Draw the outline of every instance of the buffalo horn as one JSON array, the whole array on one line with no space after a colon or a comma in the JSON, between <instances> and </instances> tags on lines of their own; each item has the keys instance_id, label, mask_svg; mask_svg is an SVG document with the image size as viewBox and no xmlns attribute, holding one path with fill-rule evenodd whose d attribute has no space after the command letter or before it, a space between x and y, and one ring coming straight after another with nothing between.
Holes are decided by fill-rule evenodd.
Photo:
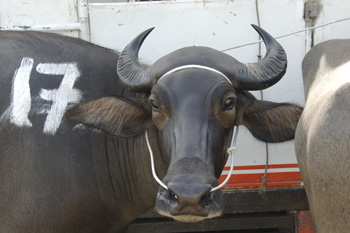
<instances>
[{"instance_id":1,"label":"buffalo horn","mask_svg":"<svg viewBox=\"0 0 350 233\"><path fill-rule=\"evenodd\" d=\"M244 64L229 56L216 50L208 49L202 49L202 51L210 51L208 56L201 56L202 58L195 57L195 53L191 53L181 54L186 50L181 50L172 53L160 59L153 66L148 66L141 64L138 58L138 52L143 42L148 35L154 28L149 29L143 32L127 45L121 54L118 61L117 70L119 76L122 83L128 90L138 92L148 92L152 87L163 74L179 65L187 65L180 63L187 62L190 64L205 65L218 70L226 74L232 82L234 87L238 89L249 90L261 90L270 87L280 80L286 72L287 62L286 53L280 44L270 35L266 31L255 25L252 25L262 38L266 46L266 55L260 62ZM171 57L174 62L169 62ZM183 58L187 57L189 61ZM179 54L184 56L178 56Z\"/></svg>"},{"instance_id":2,"label":"buffalo horn","mask_svg":"<svg viewBox=\"0 0 350 233\"><path fill-rule=\"evenodd\" d=\"M138 57L139 50L143 42L148 35L154 28L150 28L139 35L133 40L128 44L122 52L118 60L117 67L117 72L121 82L128 90L137 92L151 89L153 85L152 80L151 67L141 64Z\"/></svg>"},{"instance_id":3,"label":"buffalo horn","mask_svg":"<svg viewBox=\"0 0 350 233\"><path fill-rule=\"evenodd\" d=\"M266 54L263 59L256 63L251 63L245 64L238 62L238 66L231 70L234 74L234 75L238 80L238 87L236 88L247 90L261 90L269 87L273 85L277 82L282 78L286 71L287 65L287 59L286 54L284 50L280 44L270 35L266 31L255 25L252 25L262 38L265 44L266 48Z\"/></svg>"}]
</instances>

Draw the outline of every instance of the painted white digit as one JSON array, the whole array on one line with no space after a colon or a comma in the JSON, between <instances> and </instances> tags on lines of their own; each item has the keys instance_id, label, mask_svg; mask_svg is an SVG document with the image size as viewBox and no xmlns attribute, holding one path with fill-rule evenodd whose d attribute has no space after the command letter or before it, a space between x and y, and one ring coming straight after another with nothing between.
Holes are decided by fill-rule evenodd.
<instances>
[{"instance_id":1,"label":"painted white digit","mask_svg":"<svg viewBox=\"0 0 350 233\"><path fill-rule=\"evenodd\" d=\"M40 73L50 75L63 75L62 81L58 89L49 90L45 89L41 89L40 97L48 101L52 101L52 105L48 113L44 126L44 133L50 134L54 135L59 127L61 123L62 118L69 103L79 103L82 98L82 94L80 90L73 88L74 84L80 75L78 68L76 63L61 63L57 64L53 63L40 63L35 69Z\"/></svg>"},{"instance_id":2,"label":"painted white digit","mask_svg":"<svg viewBox=\"0 0 350 233\"><path fill-rule=\"evenodd\" d=\"M20 127L25 126L30 127L33 125L28 118L28 115L31 108L31 99L29 81L34 62L32 58L24 57L21 62L20 67L16 71L13 79L12 100L11 104L12 108L10 118L10 122Z\"/></svg>"}]
</instances>

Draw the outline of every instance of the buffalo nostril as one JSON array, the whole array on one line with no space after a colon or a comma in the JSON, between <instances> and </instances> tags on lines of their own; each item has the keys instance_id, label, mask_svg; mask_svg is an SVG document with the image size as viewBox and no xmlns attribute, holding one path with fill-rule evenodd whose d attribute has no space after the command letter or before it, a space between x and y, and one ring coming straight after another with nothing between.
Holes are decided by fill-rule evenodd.
<instances>
[{"instance_id":1,"label":"buffalo nostril","mask_svg":"<svg viewBox=\"0 0 350 233\"><path fill-rule=\"evenodd\" d=\"M202 207L206 207L210 206L213 200L211 196L211 194L212 193L209 192L205 193L202 197L200 201L200 203Z\"/></svg>"},{"instance_id":2,"label":"buffalo nostril","mask_svg":"<svg viewBox=\"0 0 350 233\"><path fill-rule=\"evenodd\" d=\"M168 195L169 199L173 201L177 201L178 199L177 195L173 192L174 191L169 190Z\"/></svg>"}]
</instances>

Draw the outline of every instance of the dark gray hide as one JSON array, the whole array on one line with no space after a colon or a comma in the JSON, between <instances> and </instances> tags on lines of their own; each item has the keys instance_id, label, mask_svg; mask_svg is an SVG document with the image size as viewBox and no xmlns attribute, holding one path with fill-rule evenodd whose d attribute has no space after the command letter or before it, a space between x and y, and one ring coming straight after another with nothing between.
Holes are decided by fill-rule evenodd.
<instances>
[{"instance_id":1,"label":"dark gray hide","mask_svg":"<svg viewBox=\"0 0 350 233\"><path fill-rule=\"evenodd\" d=\"M45 67L52 73L60 73L55 65L49 64L76 63L80 73L73 86L82 96L81 103L106 96L119 96L132 97L136 96L120 86L116 73L117 53L80 40L52 34L29 32L1 32L0 33L0 83L1 88L0 125L0 232L15 233L19 232L46 233L118 232L128 223L154 205L158 186L151 176L150 163L143 137L121 138L82 127L64 117L55 133L44 133L45 123L49 121L49 111L55 108L54 103L63 103L68 99L67 109L74 104L73 98L65 96L66 92L72 89L63 84L72 84L69 78L76 77L66 70L66 76L43 74L39 67ZM23 69L18 71L16 77L15 72L20 66L23 57L33 58L33 66L28 82L25 81L26 73ZM63 88L60 97L52 102L42 98L46 95L40 95L42 89L51 90ZM25 87L30 89L29 98L13 100L13 96L25 96ZM157 165L161 171L165 169L161 158L157 156ZM32 62L26 59L23 68ZM22 115L13 113L13 109L17 109ZM14 79L19 80L15 88ZM152 143L156 151L157 144ZM29 112L24 111L28 106ZM57 115L56 120L62 119ZM28 116L28 121L23 120Z\"/></svg>"},{"instance_id":2,"label":"dark gray hide","mask_svg":"<svg viewBox=\"0 0 350 233\"><path fill-rule=\"evenodd\" d=\"M312 216L317 232L322 233L335 232L333 233L349 232L350 226L350 123L350 40L332 40L316 45L304 58L302 68L305 88L305 92L307 99L305 108L297 128L295 145L297 155L309 202Z\"/></svg>"},{"instance_id":3,"label":"dark gray hide","mask_svg":"<svg viewBox=\"0 0 350 233\"><path fill-rule=\"evenodd\" d=\"M283 49L278 51L274 40L262 31L268 46L267 60L259 64L265 64L271 58L274 62L268 68L270 74L263 73L260 84L252 83L251 77L260 77L260 66L254 64L239 66L243 68L227 74L233 82L233 87L220 76L208 71L196 70L186 70L168 76L155 86L154 76L146 76L142 95L132 93L123 88L119 81L131 90L140 89L126 83L125 79L136 80L133 75L140 72L132 69L130 75L118 77L115 72L118 55L111 51L79 40L51 34L24 32L0 32L1 79L0 136L1 150L0 173L0 231L9 233L26 232L46 233L51 232L121 232L128 223L160 201L157 210L161 213L182 221L196 221L221 215L223 206L221 190L208 194L208 189L215 186L226 160L226 151L233 125L244 124L258 139L274 142L292 139L301 108L291 105L259 101L239 86L262 89L274 84L284 75L286 63ZM169 187L170 193L160 187L157 200L158 185L152 177L149 157L144 136L145 129L149 131L158 174ZM132 54L119 60L118 67L138 64L141 69L148 69L137 61L130 46L122 54ZM201 47L196 51L206 57L213 55L213 68L220 69L214 61L222 56L225 63L228 56L211 49ZM186 62L195 63L203 60L194 54ZM184 56L193 48L186 48L178 51ZM241 80L247 72L251 74L246 82ZM158 64L168 64L163 58ZM69 108L68 119L63 114ZM80 122L93 128L85 127L75 122ZM172 67L161 67L165 72ZM119 74L125 74L122 69L118 69ZM142 42L146 34L141 34ZM172 55L164 57L171 60Z\"/></svg>"}]
</instances>

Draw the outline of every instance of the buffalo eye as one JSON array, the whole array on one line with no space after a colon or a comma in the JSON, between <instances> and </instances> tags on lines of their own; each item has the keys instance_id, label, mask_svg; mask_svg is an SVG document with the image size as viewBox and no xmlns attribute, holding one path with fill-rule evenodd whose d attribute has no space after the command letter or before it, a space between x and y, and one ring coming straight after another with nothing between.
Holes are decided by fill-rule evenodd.
<instances>
[{"instance_id":1,"label":"buffalo eye","mask_svg":"<svg viewBox=\"0 0 350 233\"><path fill-rule=\"evenodd\" d=\"M236 102L235 98L228 98L224 100L223 106L224 110L229 110L233 109L234 106Z\"/></svg>"},{"instance_id":2,"label":"buffalo eye","mask_svg":"<svg viewBox=\"0 0 350 233\"><path fill-rule=\"evenodd\" d=\"M150 99L151 105L152 105L152 109L157 112L159 111L159 107L156 100L152 99Z\"/></svg>"}]
</instances>

